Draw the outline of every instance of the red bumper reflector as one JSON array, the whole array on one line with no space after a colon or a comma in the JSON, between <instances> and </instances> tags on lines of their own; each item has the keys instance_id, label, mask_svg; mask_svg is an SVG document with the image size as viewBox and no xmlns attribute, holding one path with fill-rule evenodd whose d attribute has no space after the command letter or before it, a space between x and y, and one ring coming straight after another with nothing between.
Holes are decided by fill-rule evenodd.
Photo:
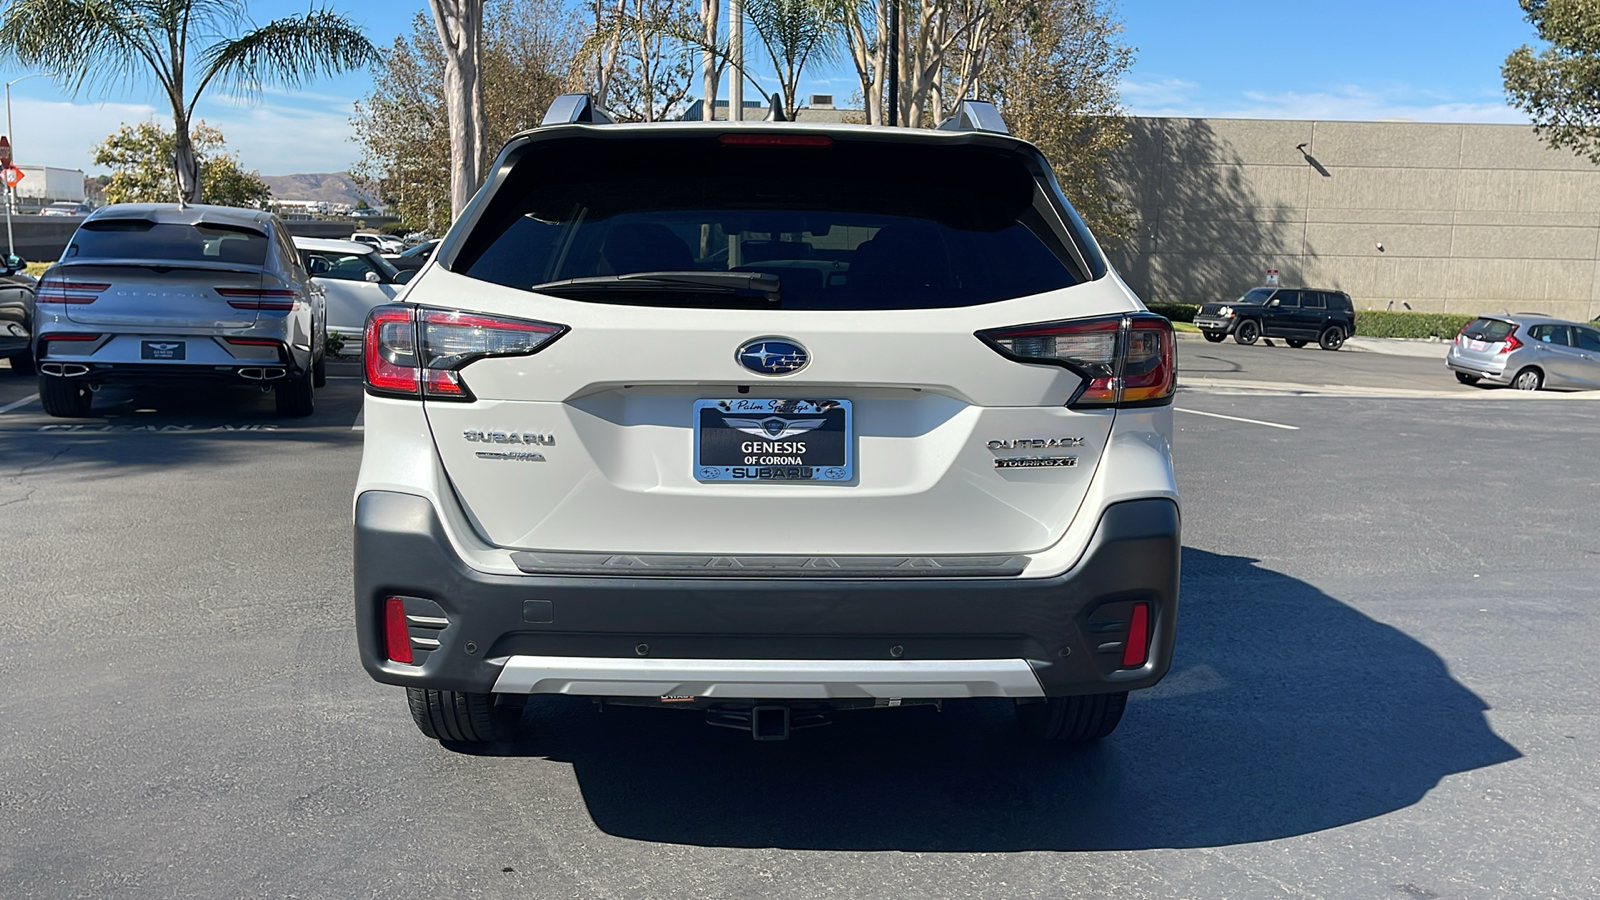
<instances>
[{"instance_id":1,"label":"red bumper reflector","mask_svg":"<svg viewBox=\"0 0 1600 900\"><path fill-rule=\"evenodd\" d=\"M1147 659L1149 631L1149 603L1135 603L1131 610L1129 628L1125 642L1121 664L1121 668L1135 668L1143 665ZM409 657L409 646L407 652Z\"/></svg>"},{"instance_id":2,"label":"red bumper reflector","mask_svg":"<svg viewBox=\"0 0 1600 900\"><path fill-rule=\"evenodd\" d=\"M396 597L390 597L385 599L385 637L387 657L392 661L407 664L413 664L413 657L406 620L403 599Z\"/></svg>"}]
</instances>

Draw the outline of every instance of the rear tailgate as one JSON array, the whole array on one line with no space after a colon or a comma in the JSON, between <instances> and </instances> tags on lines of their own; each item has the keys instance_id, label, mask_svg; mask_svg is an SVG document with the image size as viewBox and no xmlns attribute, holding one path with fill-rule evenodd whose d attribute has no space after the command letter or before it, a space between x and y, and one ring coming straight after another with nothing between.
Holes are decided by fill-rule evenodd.
<instances>
[{"instance_id":1,"label":"rear tailgate","mask_svg":"<svg viewBox=\"0 0 1600 900\"><path fill-rule=\"evenodd\" d=\"M1104 267L1049 183L1042 159L1028 144L992 135L817 135L658 128L651 130L544 128L512 144L479 203L407 296L414 303L549 324L560 331L533 353L467 362L425 407L439 456L458 497L483 536L499 546L554 551L696 554L948 555L1029 553L1058 541L1078 511L1109 437L1114 410L1069 408L1086 383L1084 368L1019 358L1093 344L1116 331L1067 337L1027 332L1001 346L978 332L1139 310L1137 302ZM483 338L468 328L440 331L444 355ZM420 354L435 359L425 332Z\"/></svg>"},{"instance_id":2,"label":"rear tailgate","mask_svg":"<svg viewBox=\"0 0 1600 900\"><path fill-rule=\"evenodd\" d=\"M111 327L147 327L150 331L249 327L255 321L261 304L269 239L263 233L233 225L169 222L135 218L110 218L86 221L76 233L51 277L80 286L71 293L77 300L64 305L68 319L78 324Z\"/></svg>"}]
</instances>

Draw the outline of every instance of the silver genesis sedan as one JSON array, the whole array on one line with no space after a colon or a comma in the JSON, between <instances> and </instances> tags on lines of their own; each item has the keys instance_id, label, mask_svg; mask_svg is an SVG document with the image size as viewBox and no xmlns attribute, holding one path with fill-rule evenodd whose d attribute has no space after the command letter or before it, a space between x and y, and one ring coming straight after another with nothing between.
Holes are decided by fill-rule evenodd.
<instances>
[{"instance_id":1,"label":"silver genesis sedan","mask_svg":"<svg viewBox=\"0 0 1600 900\"><path fill-rule=\"evenodd\" d=\"M106 384L195 381L256 386L274 392L279 415L304 416L312 414L314 388L324 383L325 298L303 266L280 219L270 213L239 208L168 204L123 204L99 208L80 225L59 262L45 272L37 288L35 342L42 405L52 416L77 417L88 415L95 390Z\"/></svg>"},{"instance_id":2,"label":"silver genesis sedan","mask_svg":"<svg viewBox=\"0 0 1600 900\"><path fill-rule=\"evenodd\" d=\"M1463 384L1500 384L1531 391L1543 388L1570 390L1600 389L1600 332L1595 326L1526 313L1476 318L1462 329L1447 352L1446 365Z\"/></svg>"}]
</instances>

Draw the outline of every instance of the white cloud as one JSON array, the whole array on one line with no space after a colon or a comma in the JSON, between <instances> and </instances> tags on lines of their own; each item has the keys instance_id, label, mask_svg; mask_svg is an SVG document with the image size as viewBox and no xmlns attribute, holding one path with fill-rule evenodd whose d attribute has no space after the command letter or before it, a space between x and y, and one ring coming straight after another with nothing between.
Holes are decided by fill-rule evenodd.
<instances>
[{"instance_id":1,"label":"white cloud","mask_svg":"<svg viewBox=\"0 0 1600 900\"><path fill-rule=\"evenodd\" d=\"M223 132L230 151L237 152L244 167L269 175L306 172L328 172L346 170L357 158L359 150L351 141L349 101L327 96L324 106L307 108L269 102L251 106L209 103L202 107L199 117ZM13 140L19 162L96 171L91 161L93 147L125 122L130 124L155 118L170 127L170 114L149 104L56 102L13 98Z\"/></svg>"},{"instance_id":2,"label":"white cloud","mask_svg":"<svg viewBox=\"0 0 1600 900\"><path fill-rule=\"evenodd\" d=\"M18 163L33 165L43 165L92 171L92 147L102 141L122 123L134 123L149 120L156 112L151 105L118 103L92 104L14 98L12 104L12 141Z\"/></svg>"},{"instance_id":3,"label":"white cloud","mask_svg":"<svg viewBox=\"0 0 1600 900\"><path fill-rule=\"evenodd\" d=\"M1356 86L1343 86L1324 91L1243 92L1235 97L1196 99L1200 86L1177 79L1159 79L1149 82L1123 82L1123 98L1133 114L1144 116L1163 116L1356 121L1403 120L1456 123L1519 124L1527 122L1526 116L1491 93L1469 97L1453 96L1401 86L1377 90Z\"/></svg>"},{"instance_id":4,"label":"white cloud","mask_svg":"<svg viewBox=\"0 0 1600 900\"><path fill-rule=\"evenodd\" d=\"M1192 96L1200 86L1194 82L1172 77L1156 77L1148 80L1132 78L1123 80L1119 86L1123 101L1131 107L1177 106L1192 103Z\"/></svg>"}]
</instances>

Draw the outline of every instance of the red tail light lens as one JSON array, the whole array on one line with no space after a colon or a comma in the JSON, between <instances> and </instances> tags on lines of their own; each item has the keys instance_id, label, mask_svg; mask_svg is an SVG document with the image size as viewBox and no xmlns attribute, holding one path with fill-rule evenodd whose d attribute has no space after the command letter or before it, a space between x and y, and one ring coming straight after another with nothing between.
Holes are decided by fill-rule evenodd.
<instances>
[{"instance_id":1,"label":"red tail light lens","mask_svg":"<svg viewBox=\"0 0 1600 900\"><path fill-rule=\"evenodd\" d=\"M226 337L222 339L230 345L247 346L264 346L277 347L281 346L281 342L272 339L254 338Z\"/></svg>"},{"instance_id":2,"label":"red tail light lens","mask_svg":"<svg viewBox=\"0 0 1600 900\"><path fill-rule=\"evenodd\" d=\"M100 334L76 333L52 333L41 337L41 343L50 342L85 342L99 340Z\"/></svg>"},{"instance_id":3,"label":"red tail light lens","mask_svg":"<svg viewBox=\"0 0 1600 900\"><path fill-rule=\"evenodd\" d=\"M289 311L295 308L299 300L299 292L293 289L265 289L216 287L216 292L228 300L229 307L245 310Z\"/></svg>"},{"instance_id":4,"label":"red tail light lens","mask_svg":"<svg viewBox=\"0 0 1600 900\"><path fill-rule=\"evenodd\" d=\"M58 278L46 278L37 285L35 302L42 303L85 304L94 302L100 294L112 286L108 283L98 283L63 280Z\"/></svg>"},{"instance_id":5,"label":"red tail light lens","mask_svg":"<svg viewBox=\"0 0 1600 900\"><path fill-rule=\"evenodd\" d=\"M369 311L364 332L364 361L366 388L373 393L404 396L420 396L419 375L416 365L415 338L412 307L400 306L379 306Z\"/></svg>"},{"instance_id":6,"label":"red tail light lens","mask_svg":"<svg viewBox=\"0 0 1600 900\"><path fill-rule=\"evenodd\" d=\"M471 401L473 397L461 377L460 369L482 358L531 355L568 330L564 325L455 311L390 306L377 308L369 315L366 332L367 385L375 392L411 396L424 395L431 399Z\"/></svg>"},{"instance_id":7,"label":"red tail light lens","mask_svg":"<svg viewBox=\"0 0 1600 900\"><path fill-rule=\"evenodd\" d=\"M384 602L384 631L387 657L392 661L407 664L413 664L413 657L403 600L398 597L387 597Z\"/></svg>"},{"instance_id":8,"label":"red tail light lens","mask_svg":"<svg viewBox=\"0 0 1600 900\"><path fill-rule=\"evenodd\" d=\"M1136 668L1144 665L1148 656L1149 630L1149 603L1134 603L1131 609L1128 632L1125 640L1121 662L1121 668Z\"/></svg>"},{"instance_id":9,"label":"red tail light lens","mask_svg":"<svg viewBox=\"0 0 1600 900\"><path fill-rule=\"evenodd\" d=\"M976 335L1003 355L1020 362L1056 364L1075 371L1086 379L1079 393L1069 405L1076 408L1151 406L1170 402L1176 387L1173 331L1169 320L1150 314L1137 314L1042 323L980 332Z\"/></svg>"}]
</instances>

